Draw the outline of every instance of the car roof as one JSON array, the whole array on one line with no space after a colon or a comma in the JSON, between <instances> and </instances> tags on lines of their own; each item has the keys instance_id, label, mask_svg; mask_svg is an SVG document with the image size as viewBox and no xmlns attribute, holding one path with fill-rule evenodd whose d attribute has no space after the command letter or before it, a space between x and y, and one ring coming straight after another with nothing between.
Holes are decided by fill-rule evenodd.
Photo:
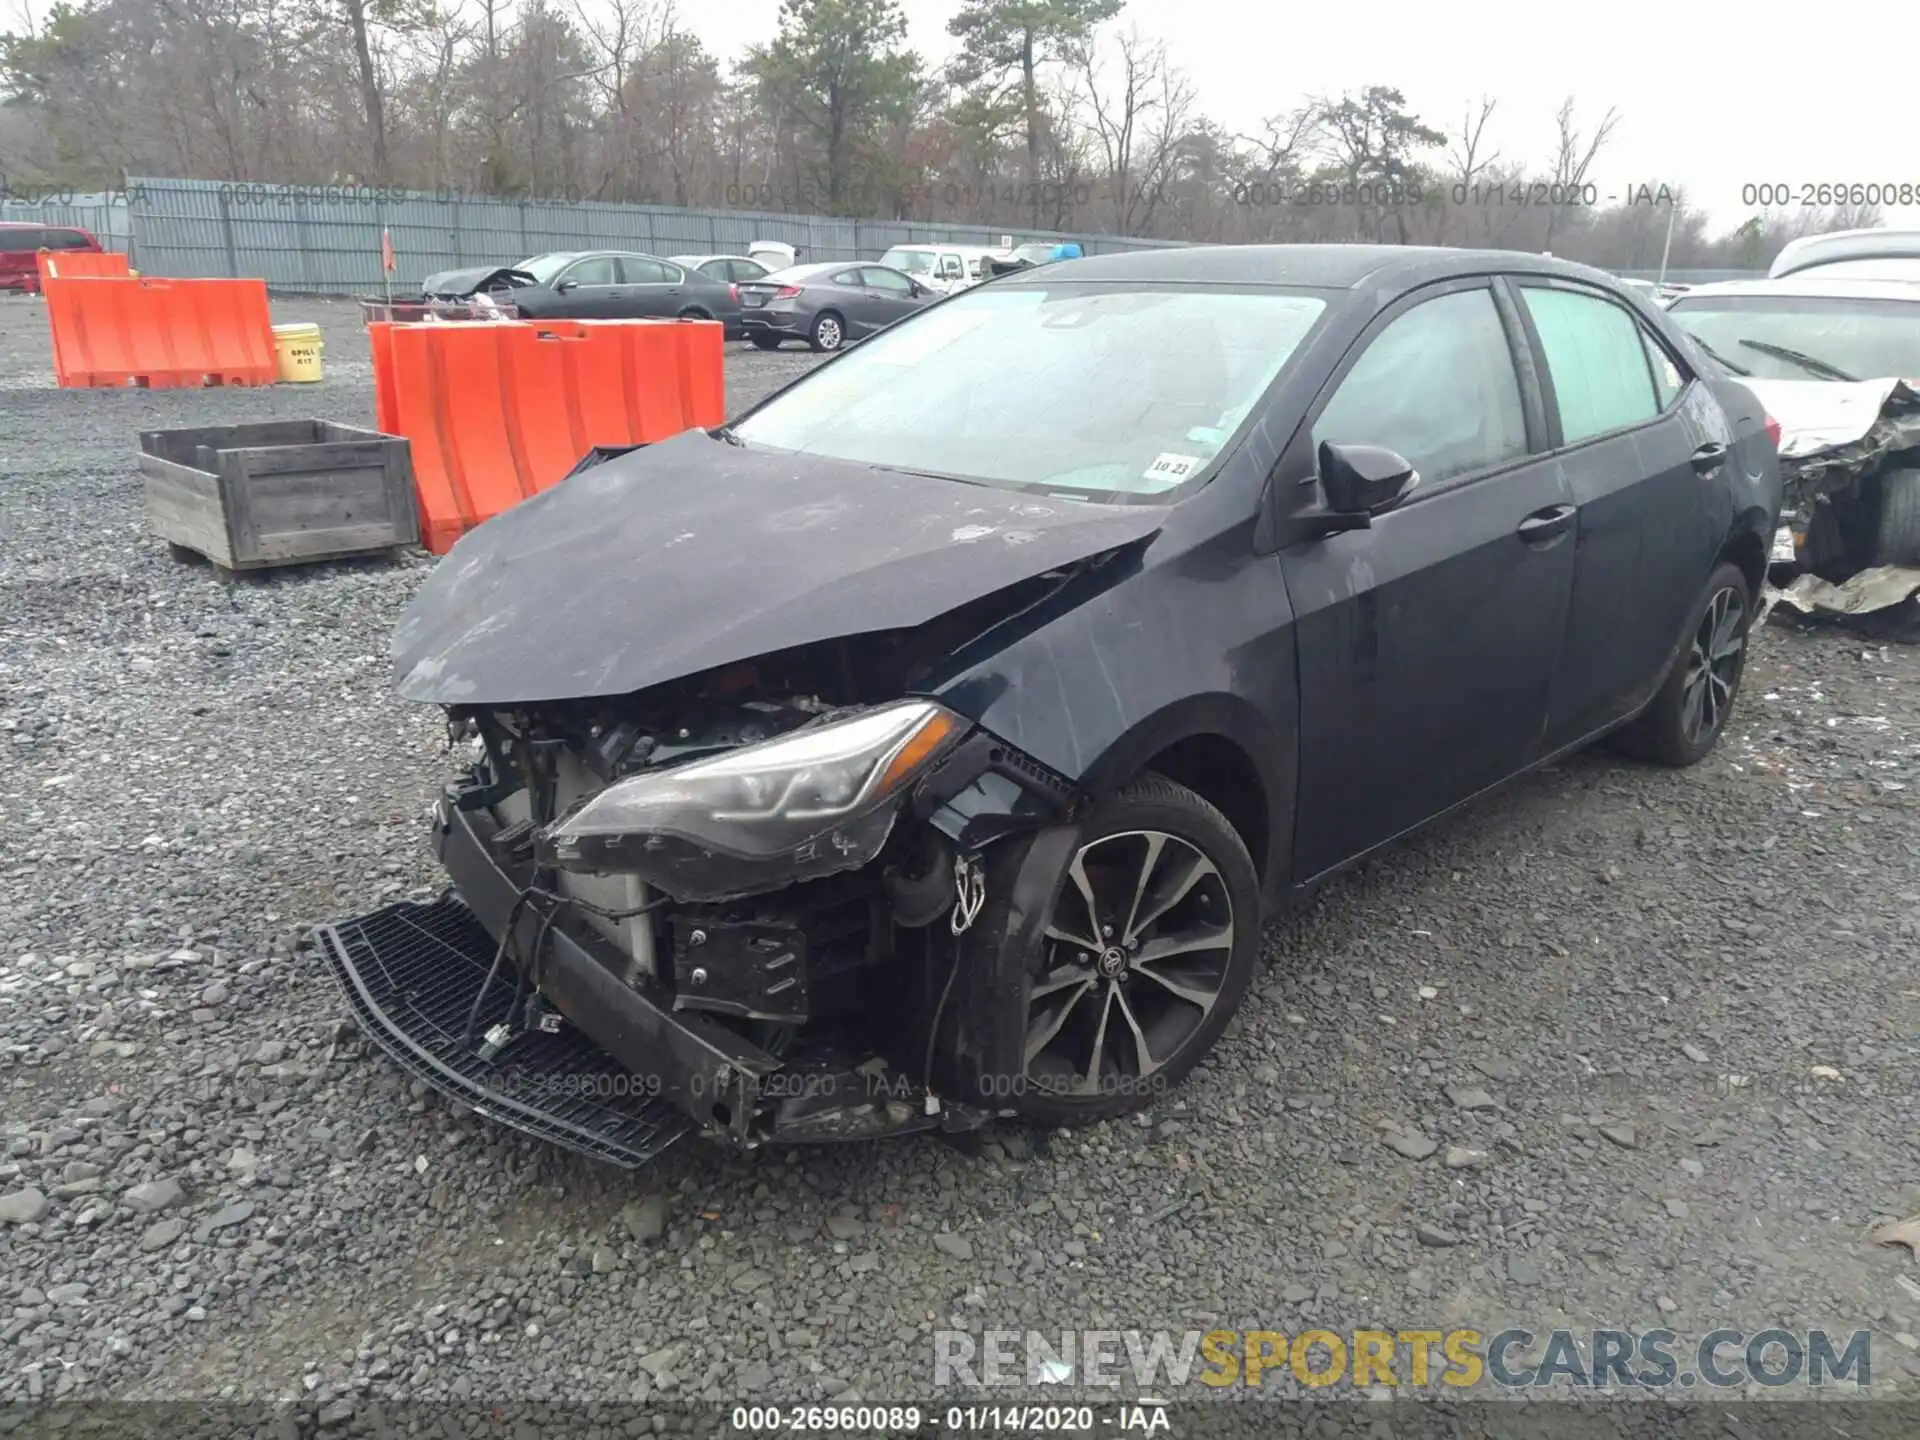
<instances>
[{"instance_id":1,"label":"car roof","mask_svg":"<svg viewBox=\"0 0 1920 1440\"><path fill-rule=\"evenodd\" d=\"M69 231L77 233L88 233L82 226L60 223L36 221L0 221L0 231L9 230L50 230Z\"/></svg>"},{"instance_id":2,"label":"car roof","mask_svg":"<svg viewBox=\"0 0 1920 1440\"><path fill-rule=\"evenodd\" d=\"M1590 267L1528 252L1413 246L1349 244L1274 244L1270 245L1214 245L1131 251L1064 260L1005 277L996 284L1051 284L1075 281L1295 286L1311 288L1352 289L1374 280L1394 279L1411 284L1461 275L1495 272L1548 274L1618 285L1618 278Z\"/></svg>"},{"instance_id":3,"label":"car roof","mask_svg":"<svg viewBox=\"0 0 1920 1440\"><path fill-rule=\"evenodd\" d=\"M609 257L634 257L657 260L665 258L645 252L613 249L541 252L527 258L528 261L551 258L565 258L573 260Z\"/></svg>"},{"instance_id":4,"label":"car roof","mask_svg":"<svg viewBox=\"0 0 1920 1440\"><path fill-rule=\"evenodd\" d=\"M1849 261L1876 259L1920 259L1920 231L1872 228L1831 232L1800 237L1784 246L1769 268L1769 278L1779 278L1819 266Z\"/></svg>"},{"instance_id":5,"label":"car roof","mask_svg":"<svg viewBox=\"0 0 1920 1440\"><path fill-rule=\"evenodd\" d=\"M706 254L678 254L664 257L673 262L688 265L704 264L714 260L737 260L757 264L762 263L753 257L736 253L725 252Z\"/></svg>"},{"instance_id":6,"label":"car roof","mask_svg":"<svg viewBox=\"0 0 1920 1440\"><path fill-rule=\"evenodd\" d=\"M791 266L774 273L781 277L803 278L854 267L877 264L856 260L847 261L813 262Z\"/></svg>"},{"instance_id":7,"label":"car roof","mask_svg":"<svg viewBox=\"0 0 1920 1440\"><path fill-rule=\"evenodd\" d=\"M1714 282L1695 286L1676 299L1675 304L1704 298L1766 296L1789 298L1847 298L1892 300L1909 303L1920 303L1920 285L1912 281L1832 278L1823 279L1807 274L1783 278Z\"/></svg>"}]
</instances>

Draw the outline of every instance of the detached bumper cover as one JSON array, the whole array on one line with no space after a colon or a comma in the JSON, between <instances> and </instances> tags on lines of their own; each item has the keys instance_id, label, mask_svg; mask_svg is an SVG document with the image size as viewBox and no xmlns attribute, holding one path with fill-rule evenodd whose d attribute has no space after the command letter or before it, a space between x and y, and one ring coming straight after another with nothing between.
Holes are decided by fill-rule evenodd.
<instances>
[{"instance_id":1,"label":"detached bumper cover","mask_svg":"<svg viewBox=\"0 0 1920 1440\"><path fill-rule=\"evenodd\" d=\"M527 1032L514 1039L493 1063L460 1042L475 996L481 988L498 947L471 912L456 899L428 905L397 904L360 918L318 928L319 945L361 1028L408 1073L438 1088L490 1119L553 1143L628 1168L648 1162L693 1128L693 1121L677 1106L659 1097L658 1080L630 1072L570 1025L558 1033ZM480 1009L474 1037L506 1019L514 991L512 970L504 964Z\"/></svg>"}]
</instances>

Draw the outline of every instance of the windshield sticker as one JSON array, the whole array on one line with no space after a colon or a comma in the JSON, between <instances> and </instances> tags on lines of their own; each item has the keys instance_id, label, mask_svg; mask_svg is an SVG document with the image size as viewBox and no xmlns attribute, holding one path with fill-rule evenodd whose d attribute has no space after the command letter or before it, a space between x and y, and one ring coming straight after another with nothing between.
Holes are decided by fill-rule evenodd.
<instances>
[{"instance_id":1,"label":"windshield sticker","mask_svg":"<svg viewBox=\"0 0 1920 1440\"><path fill-rule=\"evenodd\" d=\"M1203 463L1200 457L1170 453L1161 453L1140 477L1169 488L1181 482Z\"/></svg>"}]
</instances>

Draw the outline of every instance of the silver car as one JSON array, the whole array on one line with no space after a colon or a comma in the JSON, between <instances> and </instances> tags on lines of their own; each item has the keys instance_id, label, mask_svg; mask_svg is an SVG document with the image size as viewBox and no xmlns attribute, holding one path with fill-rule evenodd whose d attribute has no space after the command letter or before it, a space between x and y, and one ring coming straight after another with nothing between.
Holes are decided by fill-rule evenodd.
<instances>
[{"instance_id":1,"label":"silver car","mask_svg":"<svg viewBox=\"0 0 1920 1440\"><path fill-rule=\"evenodd\" d=\"M942 298L939 293L897 269L869 262L849 261L798 265L774 273L757 282L739 286L745 336L758 348L772 351L788 340L805 342L816 352L831 352L874 333Z\"/></svg>"}]
</instances>

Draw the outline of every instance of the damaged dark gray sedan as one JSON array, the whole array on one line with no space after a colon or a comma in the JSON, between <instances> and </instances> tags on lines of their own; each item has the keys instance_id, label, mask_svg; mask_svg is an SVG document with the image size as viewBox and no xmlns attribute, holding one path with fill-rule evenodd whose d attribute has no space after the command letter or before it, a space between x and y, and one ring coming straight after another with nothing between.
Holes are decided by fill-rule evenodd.
<instances>
[{"instance_id":1,"label":"damaged dark gray sedan","mask_svg":"<svg viewBox=\"0 0 1920 1440\"><path fill-rule=\"evenodd\" d=\"M733 422L594 463L462 539L413 602L394 641L402 695L445 708L462 761L431 822L450 893L322 928L323 947L364 1028L412 1071L501 1121L628 1165L697 1129L741 1146L971 1128L1000 1113L1051 1123L1086 1121L1144 1106L1202 1058L1244 998L1273 909L1329 873L1522 771L1602 737L1671 766L1700 760L1727 725L1781 499L1772 422L1739 382L1697 374L1670 322L1597 271L1523 254L1368 247L1192 248L1068 261L961 293L827 362Z\"/></svg>"}]
</instances>

